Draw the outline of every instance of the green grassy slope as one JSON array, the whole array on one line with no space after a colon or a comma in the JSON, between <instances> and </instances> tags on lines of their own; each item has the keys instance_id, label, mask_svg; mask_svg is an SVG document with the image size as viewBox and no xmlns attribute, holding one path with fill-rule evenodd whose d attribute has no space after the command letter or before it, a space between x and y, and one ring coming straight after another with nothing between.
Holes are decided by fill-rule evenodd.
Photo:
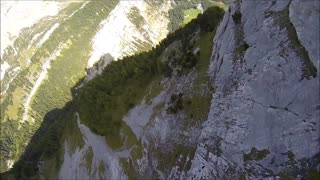
<instances>
[{"instance_id":1,"label":"green grassy slope","mask_svg":"<svg viewBox=\"0 0 320 180\"><path fill-rule=\"evenodd\" d=\"M28 41L24 40L24 34L16 41L17 47L21 47L20 51L25 53L19 53L18 58L9 53L3 57L9 60L17 58L23 59L27 57L26 53L31 54L30 58L32 66L21 66L23 69L12 83L6 94L1 100L1 143L0 156L1 158L0 173L6 169L6 159L17 160L25 148L32 135L39 127L46 114L51 110L57 108L61 108L72 98L70 89L85 75L86 65L92 48L90 41L98 30L100 22L105 19L119 1L115 0L108 3L103 1L89 2L81 9L82 3L74 3L64 9L56 19L46 19L40 22L30 29L32 35L46 25L51 25L58 22L61 24L42 45L38 48L23 49ZM21 105L23 100L28 94L32 87L29 77L33 77L40 72L43 65L49 58L53 58L47 74L48 78L43 81L31 101L28 121L22 125L18 122L21 120L24 109ZM52 55L60 48L60 54L56 57ZM71 16L70 15L78 9L80 9Z\"/></svg>"},{"instance_id":2,"label":"green grassy slope","mask_svg":"<svg viewBox=\"0 0 320 180\"><path fill-rule=\"evenodd\" d=\"M160 76L163 76L167 66L158 57L162 54L166 47L176 40L182 40L187 38L186 34L190 34L200 27L204 29L204 33L208 30L207 27L216 27L218 22L202 18L211 18L207 14L192 21L184 28L177 31L171 34L154 49L151 51L125 58L122 60L110 63L100 76L98 76L91 81L84 87L80 89L79 94L76 98L76 103L78 106L82 121L95 132L102 135L109 136L107 135L117 134L122 124L122 119L129 109L133 107L140 102L149 89L147 87ZM193 55L192 53L189 53L181 59L176 62L186 68L191 68L195 65ZM222 16L223 11L216 7L214 10L207 12L215 14L212 16ZM203 66L208 66L208 60L207 62L198 66L199 71L205 71ZM213 38L212 34L207 38ZM207 51L206 57L210 56Z\"/></svg>"},{"instance_id":3,"label":"green grassy slope","mask_svg":"<svg viewBox=\"0 0 320 180\"><path fill-rule=\"evenodd\" d=\"M208 8L213 6L217 6L221 8L226 11L227 7L227 5L222 2L219 2L215 0L189 0L187 1L175 1L173 8L169 11L169 15L170 23L168 24L168 28L170 31L174 31L182 27L187 23L191 21L190 20L198 15L200 11L198 7L200 4L204 11Z\"/></svg>"}]
</instances>

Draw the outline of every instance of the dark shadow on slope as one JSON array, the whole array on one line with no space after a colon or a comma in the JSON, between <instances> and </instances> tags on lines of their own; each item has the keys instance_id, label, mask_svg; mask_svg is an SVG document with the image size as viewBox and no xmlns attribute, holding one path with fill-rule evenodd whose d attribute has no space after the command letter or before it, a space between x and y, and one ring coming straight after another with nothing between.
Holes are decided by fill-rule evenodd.
<instances>
[{"instance_id":1,"label":"dark shadow on slope","mask_svg":"<svg viewBox=\"0 0 320 180\"><path fill-rule=\"evenodd\" d=\"M104 118L106 113L99 112L99 102L107 101L103 98L112 97L119 91L127 97L126 93L131 93L134 98L131 102L124 102L127 104L124 111L126 111L134 106L134 103L139 101L136 88L144 89L144 82L139 81L150 81L150 76L154 76L167 72L168 65L161 62L158 57L172 43L177 40L188 39L190 34L201 25L208 29L212 26L217 26L217 24L222 17L224 12L221 8L212 9L207 13L216 13L218 18L212 19L212 16L199 16L188 24L183 28L171 33L158 45L147 52L139 53L139 54L124 58L120 61L115 61L109 64L103 72L92 80L85 84L83 88L79 89L76 88L85 81L85 77L76 83L76 84L71 90L73 96L73 100L69 102L61 109L54 109L47 113L40 127L34 134L20 159L14 165L10 171L1 174L1 179L9 179L13 178L20 179L38 179L39 167L43 159L57 158L56 161L60 161L58 153L63 150L62 145L62 132L67 120L73 120L65 117L72 116L76 110L80 112L83 122L90 127L92 131L102 135L106 135L104 129L108 122L99 121ZM105 129L114 129L122 124L117 117L114 121ZM97 119L90 118L93 122L86 120L86 115L101 117ZM128 91L123 91L120 89L127 89L128 86L132 88ZM100 101L97 94L102 95ZM79 104L86 105L79 108ZM126 84L131 82L131 86ZM106 82L106 79L111 80ZM95 125L100 123L100 126ZM211 24L207 22L213 22ZM113 79L117 79L115 82Z\"/></svg>"},{"instance_id":2,"label":"dark shadow on slope","mask_svg":"<svg viewBox=\"0 0 320 180\"><path fill-rule=\"evenodd\" d=\"M12 169L4 173L0 174L1 179L39 179L38 175L39 169L39 165L41 164L41 160L54 157L58 151L62 148L62 144L61 139L62 131L66 122L61 118L72 111L72 102L68 102L62 109L54 109L47 113L40 127L34 134L20 158L14 165Z\"/></svg>"}]
</instances>

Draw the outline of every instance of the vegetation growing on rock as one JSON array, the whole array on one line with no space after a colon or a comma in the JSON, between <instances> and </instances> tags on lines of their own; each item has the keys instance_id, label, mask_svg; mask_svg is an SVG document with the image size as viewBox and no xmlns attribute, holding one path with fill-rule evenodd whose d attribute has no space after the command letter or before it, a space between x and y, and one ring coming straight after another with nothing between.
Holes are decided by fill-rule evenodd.
<instances>
[{"instance_id":1,"label":"vegetation growing on rock","mask_svg":"<svg viewBox=\"0 0 320 180\"><path fill-rule=\"evenodd\" d=\"M159 55L164 51L167 46L177 39L184 40L196 29L200 28L206 31L213 31L214 27L219 23L218 19L221 19L224 11L216 7L212 7L202 15L192 21L182 29L180 29L171 34L155 48L151 51L145 52L132 56L123 58L122 60L111 62L100 75L92 80L84 87L80 90L76 100L83 122L91 128L96 133L107 136L111 134L118 134L122 124L122 119L127 112L138 103L141 101L144 95L148 93L148 87L158 76L163 76L166 65L158 59ZM175 63L182 65L182 67L191 68L194 64L196 58L190 51L184 58L178 59ZM215 16L215 21L210 20Z\"/></svg>"},{"instance_id":2,"label":"vegetation growing on rock","mask_svg":"<svg viewBox=\"0 0 320 180\"><path fill-rule=\"evenodd\" d=\"M260 160L264 158L269 154L271 153L266 149L260 150L256 149L258 148L253 147L250 152L251 153L246 154L245 153L243 157L244 161L256 160L254 161L256 161Z\"/></svg>"}]
</instances>

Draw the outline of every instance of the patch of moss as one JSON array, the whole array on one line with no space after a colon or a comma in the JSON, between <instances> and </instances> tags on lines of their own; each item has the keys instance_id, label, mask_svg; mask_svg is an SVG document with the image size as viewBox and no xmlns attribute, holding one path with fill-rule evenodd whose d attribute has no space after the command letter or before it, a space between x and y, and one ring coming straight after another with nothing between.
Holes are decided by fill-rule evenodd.
<instances>
[{"instance_id":1,"label":"patch of moss","mask_svg":"<svg viewBox=\"0 0 320 180\"><path fill-rule=\"evenodd\" d=\"M239 180L246 180L246 176L243 174L241 174L239 178Z\"/></svg>"},{"instance_id":2,"label":"patch of moss","mask_svg":"<svg viewBox=\"0 0 320 180\"><path fill-rule=\"evenodd\" d=\"M146 104L151 104L153 99L158 95L159 95L162 90L163 90L163 86L160 83L162 78L161 77L160 75L159 77L154 80L151 84L150 86L150 90L149 94L145 97L145 100Z\"/></svg>"},{"instance_id":3,"label":"patch of moss","mask_svg":"<svg viewBox=\"0 0 320 180\"><path fill-rule=\"evenodd\" d=\"M320 178L320 174L319 170L315 169L312 169L305 178L305 179L312 180L319 180Z\"/></svg>"},{"instance_id":4,"label":"patch of moss","mask_svg":"<svg viewBox=\"0 0 320 180\"><path fill-rule=\"evenodd\" d=\"M238 54L242 54L242 56L243 56L245 52L249 47L249 45L245 42L243 42L239 44L236 48L235 53Z\"/></svg>"},{"instance_id":5,"label":"patch of moss","mask_svg":"<svg viewBox=\"0 0 320 180\"><path fill-rule=\"evenodd\" d=\"M199 60L198 56L193 53L196 43L196 42L198 38L197 31L195 32L189 32L188 35L184 35L186 36L180 43L179 49L177 51L173 51L169 54L168 59L172 60L172 66L177 68L178 74L178 76L185 75L183 74L188 74L193 67L195 67Z\"/></svg>"},{"instance_id":6,"label":"patch of moss","mask_svg":"<svg viewBox=\"0 0 320 180\"><path fill-rule=\"evenodd\" d=\"M123 125L123 133L122 133L125 137L124 141L123 139L124 145L128 148L133 147L131 154L132 158L137 159L138 159L142 158L143 154L143 147L141 142L135 135L132 131L129 126L125 125L124 127Z\"/></svg>"},{"instance_id":7,"label":"patch of moss","mask_svg":"<svg viewBox=\"0 0 320 180\"><path fill-rule=\"evenodd\" d=\"M83 137L77 123L76 117L75 115L73 116L67 116L65 119L65 127L63 133L63 138L61 139L65 139L67 141L70 151L71 154L73 154L77 148L79 148L83 147L84 143Z\"/></svg>"},{"instance_id":8,"label":"patch of moss","mask_svg":"<svg viewBox=\"0 0 320 180\"><path fill-rule=\"evenodd\" d=\"M121 128L119 135L114 135L106 136L107 142L109 146L113 149L118 149L122 147L126 147L126 149L128 149L132 148L131 154L131 158L130 159L124 158L120 159L120 163L124 169L125 172L129 179L136 179L138 178L138 174L135 170L134 165L135 167L134 160L141 159L143 155L143 147L140 141L140 140L137 139L135 135L132 131L128 126L124 124Z\"/></svg>"},{"instance_id":9,"label":"patch of moss","mask_svg":"<svg viewBox=\"0 0 320 180\"><path fill-rule=\"evenodd\" d=\"M211 95L202 95L198 93L190 97L185 97L182 104L184 113L185 113L186 117L186 121L184 121L184 126L185 128L194 126L195 125L200 122L201 122L207 118L209 112L211 101Z\"/></svg>"},{"instance_id":10,"label":"patch of moss","mask_svg":"<svg viewBox=\"0 0 320 180\"><path fill-rule=\"evenodd\" d=\"M241 63L243 63L244 59L244 54L245 56L246 51L249 47L249 45L245 42L244 35L243 26L241 23L241 14L240 10L237 10L232 16L233 19L235 23L235 27L236 33L234 34L235 42L236 48L235 46L234 55L234 62L238 61Z\"/></svg>"},{"instance_id":11,"label":"patch of moss","mask_svg":"<svg viewBox=\"0 0 320 180\"><path fill-rule=\"evenodd\" d=\"M166 103L162 102L158 104L153 108L154 112L157 112L161 110L165 105L165 104ZM152 119L152 118L151 117L151 119Z\"/></svg>"},{"instance_id":12,"label":"patch of moss","mask_svg":"<svg viewBox=\"0 0 320 180\"><path fill-rule=\"evenodd\" d=\"M109 136L105 136L106 141L109 146L114 150L119 149L123 146L122 139L120 135L121 134L112 133L112 134L107 135Z\"/></svg>"},{"instance_id":13,"label":"patch of moss","mask_svg":"<svg viewBox=\"0 0 320 180\"><path fill-rule=\"evenodd\" d=\"M143 148L141 142L135 135L132 131L129 126L124 123L121 127L120 132L117 134L114 133L107 136L106 137L107 144L114 150L119 149L123 147L128 148L126 149L132 148L131 155L133 159L138 159L142 158L143 154Z\"/></svg>"},{"instance_id":14,"label":"patch of moss","mask_svg":"<svg viewBox=\"0 0 320 180\"><path fill-rule=\"evenodd\" d=\"M93 156L93 154L92 147L90 146L87 151L85 157L85 161L86 169L90 171L88 172L91 172L91 167Z\"/></svg>"},{"instance_id":15,"label":"patch of moss","mask_svg":"<svg viewBox=\"0 0 320 180\"><path fill-rule=\"evenodd\" d=\"M120 163L124 169L126 175L127 175L129 180L131 180L138 179L139 175L136 170L135 170L133 161L131 159L127 159L123 158L124 159L120 159Z\"/></svg>"},{"instance_id":16,"label":"patch of moss","mask_svg":"<svg viewBox=\"0 0 320 180\"><path fill-rule=\"evenodd\" d=\"M294 161L295 156L293 152L289 150L287 153L287 156L290 161Z\"/></svg>"},{"instance_id":17,"label":"patch of moss","mask_svg":"<svg viewBox=\"0 0 320 180\"><path fill-rule=\"evenodd\" d=\"M253 147L251 150L251 152L247 154L244 154L243 157L244 161L256 160L254 161L256 161L264 159L269 153L270 155L270 153L267 149L259 150L257 148Z\"/></svg>"},{"instance_id":18,"label":"patch of moss","mask_svg":"<svg viewBox=\"0 0 320 180\"><path fill-rule=\"evenodd\" d=\"M194 82L194 93L190 96L184 97L182 103L183 110L186 116L186 120L184 122L184 129L195 125L200 122L201 122L207 118L210 109L211 99L212 99L211 92L211 87L209 83L209 77L207 72L210 62L211 55L212 53L213 39L215 32L215 30L207 32L205 31L200 31L200 37L197 42L200 46L200 55L199 60L195 66L196 74L196 78Z\"/></svg>"},{"instance_id":19,"label":"patch of moss","mask_svg":"<svg viewBox=\"0 0 320 180\"><path fill-rule=\"evenodd\" d=\"M100 179L103 179L104 177L105 170L106 168L103 161L100 161L98 168L98 171Z\"/></svg>"},{"instance_id":20,"label":"patch of moss","mask_svg":"<svg viewBox=\"0 0 320 180\"><path fill-rule=\"evenodd\" d=\"M196 66L197 78L195 82L195 91L200 93L203 85L210 86L208 85L209 79L209 77L207 72L209 66L212 53L213 43L213 39L215 32L207 32L201 31L200 34L199 44L200 46L200 57L199 61Z\"/></svg>"},{"instance_id":21,"label":"patch of moss","mask_svg":"<svg viewBox=\"0 0 320 180\"><path fill-rule=\"evenodd\" d=\"M232 16L233 19L236 24L240 24L241 22L241 18L242 16L240 11L236 11Z\"/></svg>"},{"instance_id":22,"label":"patch of moss","mask_svg":"<svg viewBox=\"0 0 320 180\"><path fill-rule=\"evenodd\" d=\"M46 159L44 160L41 169L42 167L43 176L48 179L54 179L58 178L57 175L60 169L60 165L62 164L63 160L63 154L61 151L60 153L61 149L59 152L55 154L52 158Z\"/></svg>"}]
</instances>

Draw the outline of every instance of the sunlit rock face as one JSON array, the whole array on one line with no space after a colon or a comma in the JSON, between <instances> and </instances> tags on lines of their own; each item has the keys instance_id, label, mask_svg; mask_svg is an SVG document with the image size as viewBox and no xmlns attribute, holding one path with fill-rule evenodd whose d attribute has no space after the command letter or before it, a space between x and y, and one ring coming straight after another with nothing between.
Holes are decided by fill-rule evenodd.
<instances>
[{"instance_id":1,"label":"sunlit rock face","mask_svg":"<svg viewBox=\"0 0 320 180\"><path fill-rule=\"evenodd\" d=\"M62 7L62 3L54 1L37 1L39 2L31 1L1 1L1 56L2 56L4 49L8 46L13 44L21 29L32 26L34 24L42 18L46 16L53 16L57 14Z\"/></svg>"},{"instance_id":2,"label":"sunlit rock face","mask_svg":"<svg viewBox=\"0 0 320 180\"><path fill-rule=\"evenodd\" d=\"M159 43L168 33L167 27L169 20L167 14L171 7L170 1L165 1L159 6L153 7L149 5L151 4L142 0L140 1L120 1L110 14L108 18L100 23L100 29L92 40L93 50L88 61L87 67L91 68L85 80L88 81L94 77L97 73L99 74L106 66L110 61L119 59L126 56L132 55L137 52L149 49ZM96 62L97 66L93 67ZM107 59L104 55L108 55Z\"/></svg>"},{"instance_id":3,"label":"sunlit rock face","mask_svg":"<svg viewBox=\"0 0 320 180\"><path fill-rule=\"evenodd\" d=\"M163 14L169 11L171 5L170 2L164 2L156 12L149 4L144 1L120 1L118 5L114 9L106 20L101 23L101 29L94 38L93 43L93 51L88 63L88 67L92 67L95 62L97 62L102 55L108 53L116 59L120 58L126 55L133 55L140 47L135 46L133 42L142 43L148 43L145 45L151 46L157 44L159 40L164 38L168 32L166 28L169 21Z\"/></svg>"},{"instance_id":4,"label":"sunlit rock face","mask_svg":"<svg viewBox=\"0 0 320 180\"><path fill-rule=\"evenodd\" d=\"M215 88L208 119L203 126L198 147L191 167L190 174L196 177L235 178L239 176L244 176L248 178L259 178L274 177L285 174L298 174L295 170L307 168L300 165L306 162L311 166L320 168L315 156L319 153L319 119L320 115L319 80L319 40L319 20L319 1L260 1L242 0L244 1L232 4L224 17L216 34L209 72L212 84Z\"/></svg>"}]
</instances>

